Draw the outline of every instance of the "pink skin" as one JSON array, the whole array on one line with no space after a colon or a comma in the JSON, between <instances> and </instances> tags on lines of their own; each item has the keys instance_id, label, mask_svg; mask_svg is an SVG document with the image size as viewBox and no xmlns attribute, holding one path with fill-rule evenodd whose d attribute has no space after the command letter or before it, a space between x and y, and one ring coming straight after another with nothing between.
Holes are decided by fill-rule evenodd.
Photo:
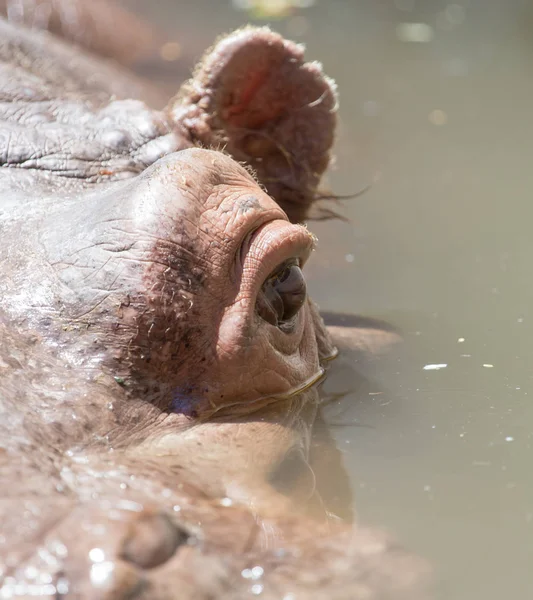
<instances>
[{"instance_id":1,"label":"pink skin","mask_svg":"<svg viewBox=\"0 0 533 600\"><path fill-rule=\"evenodd\" d=\"M299 600L412 598L411 585L420 569L418 563L379 536L327 521L310 463L310 438L319 403L317 385L336 348L315 306L298 285L290 298L303 300L299 310L276 326L262 314L274 275L292 259L303 266L313 248L314 238L302 224L318 195L320 177L329 162L336 112L335 87L316 63L304 63L303 48L266 29L245 28L220 41L203 60L194 77L161 112L133 99L140 88L127 75L52 38L11 27L0 19L0 137L7 142L0 156L0 298L0 484L1 490L0 572L8 591L34 585L37 576L58 586L48 596L63 597L66 581L70 598L193 600L250 598L250 582L243 574L256 564L264 567L262 598L272 600L292 594ZM373 327L342 327L343 344L363 356L374 352ZM344 475L339 453L331 444L321 455L330 471ZM317 520L301 515L311 508Z\"/></svg>"}]
</instances>

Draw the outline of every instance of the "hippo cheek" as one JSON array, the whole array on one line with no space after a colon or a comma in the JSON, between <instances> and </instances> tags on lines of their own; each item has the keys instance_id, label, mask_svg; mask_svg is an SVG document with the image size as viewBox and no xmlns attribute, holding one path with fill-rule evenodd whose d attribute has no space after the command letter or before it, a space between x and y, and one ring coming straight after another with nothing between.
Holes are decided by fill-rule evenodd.
<instances>
[{"instance_id":1,"label":"hippo cheek","mask_svg":"<svg viewBox=\"0 0 533 600\"><path fill-rule=\"evenodd\" d=\"M310 446L312 426L316 416L317 406L317 389L311 389L293 398L273 403L248 415L195 423L194 427L186 430L168 427L155 432L146 441L127 448L127 454L139 461L153 460L171 470L178 468L182 479L200 488L212 498L227 498L253 508L262 514L280 514L293 506L303 511L316 490L314 474L307 461Z\"/></svg>"}]
</instances>

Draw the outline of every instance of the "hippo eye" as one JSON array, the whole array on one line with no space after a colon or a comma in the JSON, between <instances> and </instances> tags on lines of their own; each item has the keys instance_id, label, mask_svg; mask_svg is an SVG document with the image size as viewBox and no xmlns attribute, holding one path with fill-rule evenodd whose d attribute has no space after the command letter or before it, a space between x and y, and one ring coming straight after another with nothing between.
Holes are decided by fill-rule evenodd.
<instances>
[{"instance_id":1,"label":"hippo eye","mask_svg":"<svg viewBox=\"0 0 533 600\"><path fill-rule=\"evenodd\" d=\"M285 331L290 326L293 319L305 302L306 296L306 284L299 263L298 259L291 259L280 266L264 283L257 301L257 310L259 317Z\"/></svg>"}]
</instances>

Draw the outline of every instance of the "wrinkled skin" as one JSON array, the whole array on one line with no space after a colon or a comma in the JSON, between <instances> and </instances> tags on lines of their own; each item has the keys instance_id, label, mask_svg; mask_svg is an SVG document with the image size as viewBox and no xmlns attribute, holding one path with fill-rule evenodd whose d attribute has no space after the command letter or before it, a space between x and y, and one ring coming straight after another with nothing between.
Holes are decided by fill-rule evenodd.
<instances>
[{"instance_id":1,"label":"wrinkled skin","mask_svg":"<svg viewBox=\"0 0 533 600\"><path fill-rule=\"evenodd\" d=\"M205 57L192 80L159 112L133 97L147 97L140 83L116 68L46 35L26 32L0 20L0 296L0 486L0 569L4 597L103 598L244 598L260 591L263 598L413 598L412 586L423 569L415 559L378 534L328 520L312 471L310 437L319 404L317 387L337 349L331 333L362 356L380 352L380 334L370 326L335 325L329 333L312 301L304 296L294 317L275 325L265 315L265 284L291 259L303 266L314 246L314 238L302 224L318 195L319 178L328 165L334 132L336 99L334 87L317 64L303 62L302 49L266 29L243 29L223 39Z\"/></svg>"}]
</instances>

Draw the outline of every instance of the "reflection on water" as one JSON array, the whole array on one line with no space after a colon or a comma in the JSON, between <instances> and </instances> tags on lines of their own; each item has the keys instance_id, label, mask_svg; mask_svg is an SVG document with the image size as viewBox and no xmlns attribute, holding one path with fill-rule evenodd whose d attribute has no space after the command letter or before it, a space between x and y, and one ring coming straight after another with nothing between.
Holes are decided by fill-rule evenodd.
<instances>
[{"instance_id":1,"label":"reflection on water","mask_svg":"<svg viewBox=\"0 0 533 600\"><path fill-rule=\"evenodd\" d=\"M391 529L402 541L437 565L441 598L492 600L507 595L524 598L533 594L533 485L529 477L533 415L531 376L533 319L530 263L533 247L531 227L533 189L531 115L533 94L531 25L533 8L523 0L462 0L457 2L409 0L322 0L306 9L292 9L272 24L280 32L305 43L310 57L320 59L339 85L341 104L337 165L329 180L336 194L349 194L373 182L371 191L344 207L352 223L329 222L312 225L321 240L308 274L312 295L325 309L379 315L405 332L405 344L388 359L356 382L357 366L346 356L327 385L344 399L331 403L327 414L351 477L359 519ZM136 0L137 8L150 14L181 46L179 68L198 56L217 34L245 23L248 14L218 0L146 3ZM171 73L164 76L169 89L176 87Z\"/></svg>"}]
</instances>

